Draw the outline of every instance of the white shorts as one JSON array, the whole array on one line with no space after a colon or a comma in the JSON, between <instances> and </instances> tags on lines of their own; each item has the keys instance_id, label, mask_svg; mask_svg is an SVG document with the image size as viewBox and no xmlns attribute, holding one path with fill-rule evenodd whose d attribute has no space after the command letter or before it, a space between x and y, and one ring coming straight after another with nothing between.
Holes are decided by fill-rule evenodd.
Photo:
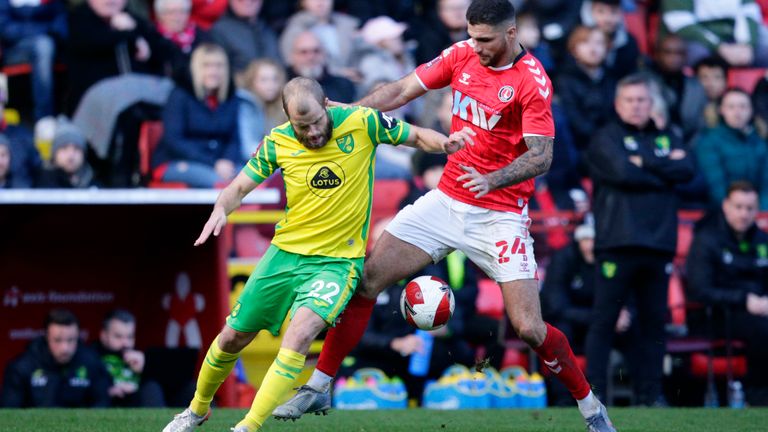
<instances>
[{"instance_id":1,"label":"white shorts","mask_svg":"<svg viewBox=\"0 0 768 432\"><path fill-rule=\"evenodd\" d=\"M461 250L491 278L498 282L506 282L525 279L537 279L537 267L533 250L533 240L529 233L530 219L525 206L521 214L486 209L457 201L437 189L429 192L414 203L401 210L385 229L394 236L421 249L431 256L435 264L454 250Z\"/></svg>"}]
</instances>

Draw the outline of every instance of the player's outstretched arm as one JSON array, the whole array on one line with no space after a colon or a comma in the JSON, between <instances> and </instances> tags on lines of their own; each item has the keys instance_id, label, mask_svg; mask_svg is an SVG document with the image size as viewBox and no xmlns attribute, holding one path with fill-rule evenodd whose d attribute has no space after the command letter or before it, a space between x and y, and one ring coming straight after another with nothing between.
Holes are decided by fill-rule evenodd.
<instances>
[{"instance_id":1,"label":"player's outstretched arm","mask_svg":"<svg viewBox=\"0 0 768 432\"><path fill-rule=\"evenodd\" d=\"M408 138L404 144L413 147L432 153L441 153L452 154L462 149L468 143L474 145L473 137L477 134L468 127L466 127L459 131L453 133L448 137L441 133L431 129L418 127L411 124L411 130Z\"/></svg>"},{"instance_id":2,"label":"player's outstretched arm","mask_svg":"<svg viewBox=\"0 0 768 432\"><path fill-rule=\"evenodd\" d=\"M353 103L353 105L363 106L373 108L384 112L391 111L400 107L427 92L421 85L414 71L399 80L382 86L358 101Z\"/></svg>"},{"instance_id":3,"label":"player's outstretched arm","mask_svg":"<svg viewBox=\"0 0 768 432\"><path fill-rule=\"evenodd\" d=\"M508 165L498 170L483 175L479 173L475 167L460 166L467 173L458 177L456 181L463 182L463 187L476 193L475 197L479 198L491 191L524 181L544 173L549 169L552 161L554 138L545 136L527 136L523 138L529 150L521 155Z\"/></svg>"},{"instance_id":4,"label":"player's outstretched arm","mask_svg":"<svg viewBox=\"0 0 768 432\"><path fill-rule=\"evenodd\" d=\"M241 171L229 185L222 190L217 199L212 212L200 235L193 245L197 246L203 244L211 235L218 236L227 222L227 216L240 206L243 198L255 188L258 184L245 173Z\"/></svg>"}]
</instances>

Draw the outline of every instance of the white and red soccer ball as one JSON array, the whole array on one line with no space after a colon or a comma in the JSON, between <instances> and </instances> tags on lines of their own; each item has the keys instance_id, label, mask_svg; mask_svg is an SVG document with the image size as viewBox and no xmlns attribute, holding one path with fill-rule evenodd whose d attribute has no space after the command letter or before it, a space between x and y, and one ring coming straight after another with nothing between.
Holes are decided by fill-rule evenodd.
<instances>
[{"instance_id":1,"label":"white and red soccer ball","mask_svg":"<svg viewBox=\"0 0 768 432\"><path fill-rule=\"evenodd\" d=\"M452 290L446 282L434 276L420 276L410 281L403 290L400 301L400 307L403 318L410 324L424 330L431 330L444 326L452 316L455 306L455 302Z\"/></svg>"}]
</instances>

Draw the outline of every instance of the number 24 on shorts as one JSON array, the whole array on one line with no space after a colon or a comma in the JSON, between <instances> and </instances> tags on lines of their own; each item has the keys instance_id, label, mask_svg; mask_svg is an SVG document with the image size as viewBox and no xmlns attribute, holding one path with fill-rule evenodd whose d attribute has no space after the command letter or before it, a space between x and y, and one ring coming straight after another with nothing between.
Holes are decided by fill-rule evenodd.
<instances>
[{"instance_id":1,"label":"number 24 on shorts","mask_svg":"<svg viewBox=\"0 0 768 432\"><path fill-rule=\"evenodd\" d=\"M334 296L338 295L340 291L340 287L337 283L333 282L329 282L327 283L321 280L317 280L312 283L311 287L313 288L307 295L310 297L318 298L326 302L331 306L334 302ZM324 288L330 290L324 293L323 292Z\"/></svg>"},{"instance_id":2,"label":"number 24 on shorts","mask_svg":"<svg viewBox=\"0 0 768 432\"><path fill-rule=\"evenodd\" d=\"M516 237L510 249L509 243L505 240L502 240L495 243L496 247L499 248L498 261L501 265L510 261L510 255L519 254L523 255L523 260L526 261L526 248L525 243L520 240L522 238Z\"/></svg>"}]
</instances>

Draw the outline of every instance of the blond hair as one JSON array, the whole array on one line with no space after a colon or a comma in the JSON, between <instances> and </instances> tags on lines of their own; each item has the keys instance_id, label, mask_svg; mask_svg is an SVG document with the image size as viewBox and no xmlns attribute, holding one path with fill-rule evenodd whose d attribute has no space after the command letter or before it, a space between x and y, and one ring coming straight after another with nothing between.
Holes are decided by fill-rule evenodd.
<instances>
[{"instance_id":1,"label":"blond hair","mask_svg":"<svg viewBox=\"0 0 768 432\"><path fill-rule=\"evenodd\" d=\"M237 83L239 87L249 92L259 99L262 103L266 114L269 118L279 120L278 124L287 119L287 117L283 110L281 101L282 89L285 85L287 81L285 69L277 62L268 58L260 58L250 62L246 69L237 76ZM262 100L253 86L256 77L263 68L271 67L276 70L280 81L280 90L274 100L270 101ZM277 124L271 125L276 126Z\"/></svg>"},{"instance_id":2,"label":"blond hair","mask_svg":"<svg viewBox=\"0 0 768 432\"><path fill-rule=\"evenodd\" d=\"M208 58L218 56L223 60L224 66L224 78L222 83L217 90L216 95L217 99L220 103L226 101L229 90L229 76L230 76L228 59L226 53L223 48L218 45L210 43L203 43L192 52L190 64L190 69L195 96L200 100L204 100L207 95L203 86L201 73L204 61Z\"/></svg>"}]
</instances>

